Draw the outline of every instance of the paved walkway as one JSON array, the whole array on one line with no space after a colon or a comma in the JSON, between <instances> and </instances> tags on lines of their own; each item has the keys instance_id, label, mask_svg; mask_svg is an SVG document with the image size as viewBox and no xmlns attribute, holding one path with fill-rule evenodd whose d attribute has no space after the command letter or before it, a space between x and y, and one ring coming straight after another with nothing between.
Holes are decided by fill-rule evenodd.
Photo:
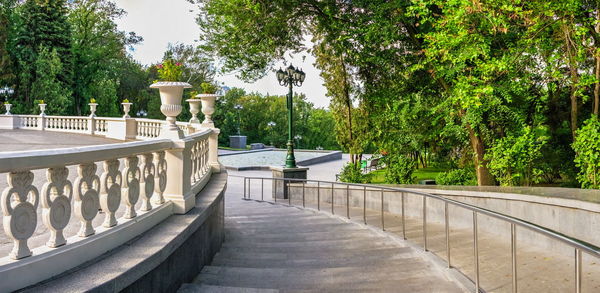
<instances>
[{"instance_id":1,"label":"paved walkway","mask_svg":"<svg viewBox=\"0 0 600 293\"><path fill-rule=\"evenodd\" d=\"M463 292L457 284L449 280L437 266L423 258L423 252L402 244L363 226L317 212L268 203L242 200L241 186L232 181L226 194L225 222L226 238L222 248L210 266L205 266L193 283L182 286L179 292L374 292Z\"/></svg>"}]
</instances>

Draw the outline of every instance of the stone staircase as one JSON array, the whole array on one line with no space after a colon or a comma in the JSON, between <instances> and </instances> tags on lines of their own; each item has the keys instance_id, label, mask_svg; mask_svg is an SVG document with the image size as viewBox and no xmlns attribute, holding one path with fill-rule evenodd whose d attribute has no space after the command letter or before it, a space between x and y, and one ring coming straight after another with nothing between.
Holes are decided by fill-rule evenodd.
<instances>
[{"instance_id":1,"label":"stone staircase","mask_svg":"<svg viewBox=\"0 0 600 293\"><path fill-rule=\"evenodd\" d=\"M211 265L205 267L192 283L183 285L178 292L370 292L463 292L462 287L452 281L435 265L425 260L422 252L381 235L361 225L347 222L322 213L263 202L245 201L236 196L229 196L226 200L226 215L225 219L226 237L222 249L214 258Z\"/></svg>"}]
</instances>

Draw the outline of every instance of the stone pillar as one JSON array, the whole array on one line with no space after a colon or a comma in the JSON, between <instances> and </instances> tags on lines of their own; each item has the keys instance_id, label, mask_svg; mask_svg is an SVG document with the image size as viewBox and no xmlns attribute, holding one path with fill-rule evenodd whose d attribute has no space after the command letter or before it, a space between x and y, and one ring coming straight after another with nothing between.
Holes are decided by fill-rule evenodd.
<instances>
[{"instance_id":1,"label":"stone pillar","mask_svg":"<svg viewBox=\"0 0 600 293\"><path fill-rule=\"evenodd\" d=\"M164 198L173 202L174 206L174 213L179 214L184 214L190 210L195 206L195 194L191 194L191 175L192 169L190 157L191 153L191 143L188 147L185 142L181 140L174 141L174 146L172 149L166 150L165 158L167 166L167 177L166 188L164 192Z\"/></svg>"},{"instance_id":2,"label":"stone pillar","mask_svg":"<svg viewBox=\"0 0 600 293\"><path fill-rule=\"evenodd\" d=\"M96 128L95 117L95 116L90 115L88 118L88 131L90 135L95 135Z\"/></svg>"},{"instance_id":3,"label":"stone pillar","mask_svg":"<svg viewBox=\"0 0 600 293\"><path fill-rule=\"evenodd\" d=\"M108 131L106 135L107 138L111 138L121 140L132 140L136 138L137 130L137 123L135 119L131 118L122 118L124 119L112 120L108 120Z\"/></svg>"},{"instance_id":4,"label":"stone pillar","mask_svg":"<svg viewBox=\"0 0 600 293\"><path fill-rule=\"evenodd\" d=\"M272 178L279 178L302 179L307 179L307 170L310 168L302 167L293 168L277 167L271 167L272 173ZM272 198L285 199L289 199L288 188L288 184L299 183L303 181L293 181L277 180L273 180L272 190L273 190Z\"/></svg>"},{"instance_id":5,"label":"stone pillar","mask_svg":"<svg viewBox=\"0 0 600 293\"><path fill-rule=\"evenodd\" d=\"M37 126L38 130L45 130L46 126L46 116L44 115L40 115L38 118L38 124Z\"/></svg>"},{"instance_id":6,"label":"stone pillar","mask_svg":"<svg viewBox=\"0 0 600 293\"><path fill-rule=\"evenodd\" d=\"M19 116L15 115L0 115L0 129L15 129L19 128L20 124Z\"/></svg>"},{"instance_id":7,"label":"stone pillar","mask_svg":"<svg viewBox=\"0 0 600 293\"><path fill-rule=\"evenodd\" d=\"M213 128L211 134L209 138L209 163L211 167L213 173L219 173L220 171L220 164L218 161L218 138L220 131L221 130L217 128Z\"/></svg>"}]
</instances>

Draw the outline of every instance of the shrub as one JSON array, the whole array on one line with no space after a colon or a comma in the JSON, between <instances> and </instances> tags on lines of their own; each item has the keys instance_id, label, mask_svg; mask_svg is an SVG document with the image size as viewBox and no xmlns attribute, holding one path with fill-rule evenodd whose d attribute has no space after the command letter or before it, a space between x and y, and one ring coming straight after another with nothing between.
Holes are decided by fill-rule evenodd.
<instances>
[{"instance_id":1,"label":"shrub","mask_svg":"<svg viewBox=\"0 0 600 293\"><path fill-rule=\"evenodd\" d=\"M216 85L211 83L203 82L205 83L201 83L202 93L205 94L215 94L219 89L220 88Z\"/></svg>"},{"instance_id":2,"label":"shrub","mask_svg":"<svg viewBox=\"0 0 600 293\"><path fill-rule=\"evenodd\" d=\"M354 164L349 161L343 168L340 174L340 181L344 182L353 183L370 183L370 174L363 174L361 169L360 164Z\"/></svg>"},{"instance_id":3,"label":"shrub","mask_svg":"<svg viewBox=\"0 0 600 293\"><path fill-rule=\"evenodd\" d=\"M548 138L541 133L537 133L529 127L525 127L520 136L508 136L497 141L493 147L489 149L485 157L489 161L488 166L490 171L503 186L507 186L522 185L529 186L533 183L537 183L542 180L544 171L540 163L542 159L541 149L546 143ZM543 132L543 129L537 129L537 132Z\"/></svg>"},{"instance_id":4,"label":"shrub","mask_svg":"<svg viewBox=\"0 0 600 293\"><path fill-rule=\"evenodd\" d=\"M393 155L391 154L383 158L386 165L384 172L386 182L392 184L412 184L415 179L417 179L413 175L416 165L414 161L404 155Z\"/></svg>"},{"instance_id":5,"label":"shrub","mask_svg":"<svg viewBox=\"0 0 600 293\"><path fill-rule=\"evenodd\" d=\"M576 139L572 146L576 153L575 158L575 164L580 170L577 176L577 180L581 183L581 188L587 188L598 189L600 186L600 120L596 117L587 120L584 124L576 133L577 134Z\"/></svg>"},{"instance_id":6,"label":"shrub","mask_svg":"<svg viewBox=\"0 0 600 293\"><path fill-rule=\"evenodd\" d=\"M470 169L455 169L445 172L441 173L437 176L435 180L437 185L477 185L477 179L474 170Z\"/></svg>"}]
</instances>

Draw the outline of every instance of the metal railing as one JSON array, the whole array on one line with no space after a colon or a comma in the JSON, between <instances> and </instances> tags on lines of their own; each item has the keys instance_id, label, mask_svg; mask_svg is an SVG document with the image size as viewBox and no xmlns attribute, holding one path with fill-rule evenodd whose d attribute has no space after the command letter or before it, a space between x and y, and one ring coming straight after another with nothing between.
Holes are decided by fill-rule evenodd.
<instances>
[{"instance_id":1,"label":"metal railing","mask_svg":"<svg viewBox=\"0 0 600 293\"><path fill-rule=\"evenodd\" d=\"M477 292L483 291L480 284L479 268L478 215L485 215L510 224L510 248L511 252L512 292L516 293L518 288L517 251L517 227L521 227L568 245L574 250L574 262L575 292L582 293L582 252L600 259L600 248L594 245L574 238L541 226L507 215L433 194L400 188L374 185L325 181L320 180L260 177L229 175L231 177L243 178L244 182L244 199L252 199L251 188L252 181L260 181L261 187L260 200L265 201L265 192L264 185L266 180L274 182L283 181L282 188L288 188L287 193L282 190L282 194L287 194L287 204L292 205L292 195L290 188L302 188L302 207L306 207L306 183L316 183L317 193L317 210L321 211L321 187L331 185L331 213L335 215L334 190L335 186L342 185L346 188L346 216L350 220L350 187L363 188L363 204L362 208L364 225L367 225L367 191L381 193L381 209L380 213L381 223L381 229L385 231L384 191L401 192L401 199L402 237L406 240L406 229L405 200L406 194L412 194L416 196L422 196L422 202L423 208L422 213L423 249L428 252L427 237L427 203L428 199L444 202L444 217L446 263L449 268L453 268L451 256L450 237L449 204L472 212L474 272L474 284ZM277 192L278 184L273 184L274 202L277 202Z\"/></svg>"}]
</instances>

